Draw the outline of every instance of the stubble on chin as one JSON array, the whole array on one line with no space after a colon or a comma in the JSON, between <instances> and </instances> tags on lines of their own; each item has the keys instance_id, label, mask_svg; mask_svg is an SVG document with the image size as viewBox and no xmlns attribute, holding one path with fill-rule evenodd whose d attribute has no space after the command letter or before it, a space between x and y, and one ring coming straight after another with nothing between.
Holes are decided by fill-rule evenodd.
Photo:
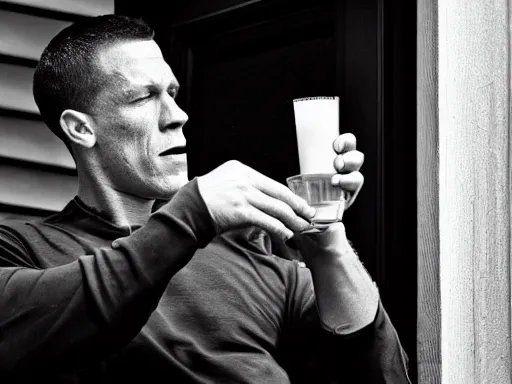
<instances>
[{"instance_id":1,"label":"stubble on chin","mask_svg":"<svg viewBox=\"0 0 512 384\"><path fill-rule=\"evenodd\" d=\"M154 199L155 200L152 209L152 213L158 209L164 205L172 199L179 190L189 182L188 176L188 172L184 171L172 176L165 189L159 196Z\"/></svg>"},{"instance_id":2,"label":"stubble on chin","mask_svg":"<svg viewBox=\"0 0 512 384\"><path fill-rule=\"evenodd\" d=\"M189 182L188 175L188 171L182 171L170 176L168 176L165 185L162 189L162 198L170 200L181 188Z\"/></svg>"}]
</instances>

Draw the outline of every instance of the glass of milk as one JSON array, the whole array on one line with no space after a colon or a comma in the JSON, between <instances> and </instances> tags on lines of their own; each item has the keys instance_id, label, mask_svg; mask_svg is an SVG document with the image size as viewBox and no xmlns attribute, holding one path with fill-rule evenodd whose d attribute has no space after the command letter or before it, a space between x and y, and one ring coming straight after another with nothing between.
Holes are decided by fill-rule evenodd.
<instances>
[{"instance_id":1,"label":"glass of milk","mask_svg":"<svg viewBox=\"0 0 512 384\"><path fill-rule=\"evenodd\" d=\"M346 193L339 187L331 186L331 178L335 174L334 161L336 154L333 148L333 142L339 135L339 97L309 97L293 100L300 170L300 175L292 176L287 179L288 187L295 193L303 198L318 211L312 221L317 224L327 224L341 220L345 209Z\"/></svg>"}]
</instances>

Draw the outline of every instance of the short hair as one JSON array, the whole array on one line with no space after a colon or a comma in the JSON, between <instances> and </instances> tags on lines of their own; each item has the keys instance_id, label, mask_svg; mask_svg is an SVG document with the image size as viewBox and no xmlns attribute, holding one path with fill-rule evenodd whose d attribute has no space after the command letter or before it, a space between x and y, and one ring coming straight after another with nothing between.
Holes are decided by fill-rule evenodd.
<instances>
[{"instance_id":1,"label":"short hair","mask_svg":"<svg viewBox=\"0 0 512 384\"><path fill-rule=\"evenodd\" d=\"M154 30L141 19L118 15L103 15L85 19L68 26L55 36L44 50L36 67L33 79L33 92L35 101L40 111L42 118L48 127L70 148L67 138L61 128L59 122L62 112L67 109L72 109L85 113L89 113L99 92L106 82L106 75L99 67L96 60L99 50L120 42L136 40L150 40L154 38Z\"/></svg>"}]
</instances>

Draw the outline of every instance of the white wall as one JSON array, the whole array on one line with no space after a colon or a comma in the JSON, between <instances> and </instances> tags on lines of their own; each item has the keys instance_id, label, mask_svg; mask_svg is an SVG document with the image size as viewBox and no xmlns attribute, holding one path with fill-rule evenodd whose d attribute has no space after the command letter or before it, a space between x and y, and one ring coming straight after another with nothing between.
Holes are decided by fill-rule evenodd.
<instances>
[{"instance_id":1,"label":"white wall","mask_svg":"<svg viewBox=\"0 0 512 384\"><path fill-rule=\"evenodd\" d=\"M419 250L418 271L418 354L420 383L473 384L493 383L500 384L511 383L511 288L510 279L511 223L510 42L509 4L507 0L472 1L462 0L418 0L418 237Z\"/></svg>"}]
</instances>

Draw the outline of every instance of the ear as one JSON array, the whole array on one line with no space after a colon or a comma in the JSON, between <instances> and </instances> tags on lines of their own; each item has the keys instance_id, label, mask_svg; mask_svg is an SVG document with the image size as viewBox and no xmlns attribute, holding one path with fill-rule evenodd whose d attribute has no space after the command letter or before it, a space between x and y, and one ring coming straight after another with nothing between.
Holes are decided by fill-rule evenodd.
<instances>
[{"instance_id":1,"label":"ear","mask_svg":"<svg viewBox=\"0 0 512 384\"><path fill-rule=\"evenodd\" d=\"M92 125L92 121L89 115L70 109L63 111L60 118L60 125L70 142L88 148L92 148L96 143L96 136Z\"/></svg>"}]
</instances>

